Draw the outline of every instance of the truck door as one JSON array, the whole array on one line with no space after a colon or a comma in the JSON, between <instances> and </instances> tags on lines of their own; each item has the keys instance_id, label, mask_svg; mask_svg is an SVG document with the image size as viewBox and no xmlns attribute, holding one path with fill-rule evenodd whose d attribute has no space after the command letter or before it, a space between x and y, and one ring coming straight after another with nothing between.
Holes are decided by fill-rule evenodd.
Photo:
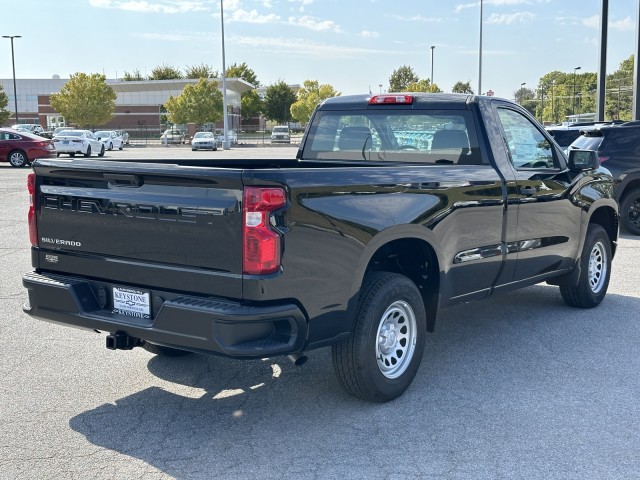
<instances>
[{"instance_id":1,"label":"truck door","mask_svg":"<svg viewBox=\"0 0 640 480\"><path fill-rule=\"evenodd\" d=\"M497 114L503 127L506 153L515 177L515 184L508 185L508 208L517 207L517 227L515 240L507 243L508 256L517 255L516 267L513 280L516 282L541 276L549 272L572 267L579 245L581 218L581 210L572 204L568 195L569 183L566 173L565 161L549 138L537 124L522 111L509 104L496 102Z\"/></svg>"}]
</instances>

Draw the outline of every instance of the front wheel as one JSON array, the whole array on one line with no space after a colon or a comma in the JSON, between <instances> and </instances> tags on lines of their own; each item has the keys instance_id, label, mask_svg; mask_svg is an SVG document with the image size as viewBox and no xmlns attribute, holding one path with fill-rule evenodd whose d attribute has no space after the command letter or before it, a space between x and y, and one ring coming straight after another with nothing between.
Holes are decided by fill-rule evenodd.
<instances>
[{"instance_id":1,"label":"front wheel","mask_svg":"<svg viewBox=\"0 0 640 480\"><path fill-rule=\"evenodd\" d=\"M589 224L580 261L581 270L577 286L561 286L560 291L565 303L571 306L582 308L592 308L600 304L606 294L610 278L612 257L610 239L602 226L595 224Z\"/></svg>"},{"instance_id":2,"label":"front wheel","mask_svg":"<svg viewBox=\"0 0 640 480\"><path fill-rule=\"evenodd\" d=\"M426 314L424 304L418 288L412 281L403 275L387 272L374 272L366 276L362 288L354 330L351 337L331 347L334 370L344 389L352 395L373 402L386 402L399 397L410 385L418 370L424 350L426 331Z\"/></svg>"},{"instance_id":3,"label":"front wheel","mask_svg":"<svg viewBox=\"0 0 640 480\"><path fill-rule=\"evenodd\" d=\"M86 157L90 157L91 155L91 148L90 144L87 148L86 154L85 152L84 155Z\"/></svg>"},{"instance_id":4,"label":"front wheel","mask_svg":"<svg viewBox=\"0 0 640 480\"><path fill-rule=\"evenodd\" d=\"M622 222L625 228L631 233L635 235L640 235L640 187L632 190L627 194L625 196L620 206L620 213Z\"/></svg>"},{"instance_id":5,"label":"front wheel","mask_svg":"<svg viewBox=\"0 0 640 480\"><path fill-rule=\"evenodd\" d=\"M105 148L103 144L101 148L101 149L98 155L99 157L103 157L105 153Z\"/></svg>"},{"instance_id":6,"label":"front wheel","mask_svg":"<svg viewBox=\"0 0 640 480\"><path fill-rule=\"evenodd\" d=\"M9 162L12 167L21 168L28 164L28 160L24 152L16 150L17 151L12 151L9 155Z\"/></svg>"}]
</instances>

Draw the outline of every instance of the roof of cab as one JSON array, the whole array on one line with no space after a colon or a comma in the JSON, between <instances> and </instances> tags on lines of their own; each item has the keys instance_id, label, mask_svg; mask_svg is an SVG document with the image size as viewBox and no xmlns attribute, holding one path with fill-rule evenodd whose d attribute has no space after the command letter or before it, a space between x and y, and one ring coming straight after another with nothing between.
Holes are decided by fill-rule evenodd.
<instances>
[{"instance_id":1,"label":"roof of cab","mask_svg":"<svg viewBox=\"0 0 640 480\"><path fill-rule=\"evenodd\" d=\"M440 93L406 92L402 93L372 94L351 95L332 97L327 99L319 105L319 109L324 110L341 110L369 108L376 109L382 109L392 107L399 107L409 109L424 109L428 108L445 109L466 109L468 103L478 98L477 96L466 94ZM383 96L386 95L408 95L413 97L413 104L385 104L369 105L369 99L375 96Z\"/></svg>"}]
</instances>

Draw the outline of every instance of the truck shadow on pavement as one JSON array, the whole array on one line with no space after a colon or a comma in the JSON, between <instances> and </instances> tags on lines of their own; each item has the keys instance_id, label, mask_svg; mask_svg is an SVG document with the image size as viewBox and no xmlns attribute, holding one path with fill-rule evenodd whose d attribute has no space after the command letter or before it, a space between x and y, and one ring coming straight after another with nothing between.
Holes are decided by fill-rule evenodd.
<instances>
[{"instance_id":1,"label":"truck shadow on pavement","mask_svg":"<svg viewBox=\"0 0 640 480\"><path fill-rule=\"evenodd\" d=\"M264 478L349 477L368 478L430 476L463 477L471 472L478 478L516 470L526 464L529 473L542 472L556 461L573 474L588 473L594 457L604 469L617 464L616 456L608 458L600 454L601 439L621 432L640 431L640 417L634 414L634 406L615 400L621 396L631 398L640 390L640 379L627 377L629 369L636 371L640 366L636 353L640 332L628 312L640 311L640 299L610 294L596 310L566 308L556 287L539 285L480 302L452 307L439 313L435 334L429 334L421 369L405 396L383 405L364 403L343 393L333 374L329 349L309 352L309 362L298 368L283 358L243 361L200 355L176 358L150 358L148 368L159 384L79 414L70 420L70 427L95 445L139 459L174 478ZM484 450L510 452L505 464L485 456ZM405 444L407 448L395 449L393 455L380 455L380 447ZM538 447L546 441L555 448L545 459ZM570 448L577 436L583 449L573 453Z\"/></svg>"}]
</instances>

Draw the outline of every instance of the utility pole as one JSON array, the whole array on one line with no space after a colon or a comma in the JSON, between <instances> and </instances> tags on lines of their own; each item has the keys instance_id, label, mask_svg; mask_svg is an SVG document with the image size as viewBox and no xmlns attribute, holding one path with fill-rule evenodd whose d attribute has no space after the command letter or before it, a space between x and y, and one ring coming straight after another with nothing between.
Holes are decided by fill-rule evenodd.
<instances>
[{"instance_id":1,"label":"utility pole","mask_svg":"<svg viewBox=\"0 0 640 480\"><path fill-rule=\"evenodd\" d=\"M21 38L21 35L3 35L2 38L6 38L10 39L11 43L11 52L12 58L13 76L14 98L15 116L16 125L19 123L19 118L17 102L16 76L15 72L14 49L14 41L13 43L14 38Z\"/></svg>"}]
</instances>

